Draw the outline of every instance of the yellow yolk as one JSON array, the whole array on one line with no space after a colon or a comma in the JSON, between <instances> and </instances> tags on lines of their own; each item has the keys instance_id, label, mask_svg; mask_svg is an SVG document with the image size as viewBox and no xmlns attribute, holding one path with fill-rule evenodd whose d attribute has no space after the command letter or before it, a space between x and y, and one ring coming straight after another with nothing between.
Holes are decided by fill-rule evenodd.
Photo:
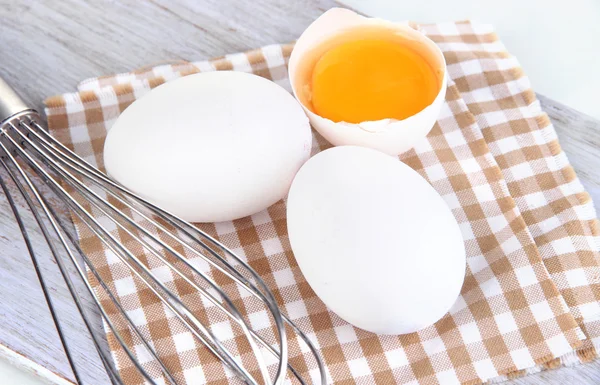
<instances>
[{"instance_id":1,"label":"yellow yolk","mask_svg":"<svg viewBox=\"0 0 600 385\"><path fill-rule=\"evenodd\" d=\"M416 114L432 103L439 92L438 78L430 64L416 51L400 42L374 39L372 40L356 40L343 43L325 52L319 59L313 69L310 85L313 111L322 117L338 122L357 123L392 118L401 120Z\"/></svg>"}]
</instances>

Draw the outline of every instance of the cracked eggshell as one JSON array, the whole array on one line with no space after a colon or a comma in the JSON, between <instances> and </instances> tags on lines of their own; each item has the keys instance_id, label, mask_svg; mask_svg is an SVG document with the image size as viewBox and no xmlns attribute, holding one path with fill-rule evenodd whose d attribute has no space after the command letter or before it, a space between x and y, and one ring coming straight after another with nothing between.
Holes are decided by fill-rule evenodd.
<instances>
[{"instance_id":1,"label":"cracked eggshell","mask_svg":"<svg viewBox=\"0 0 600 385\"><path fill-rule=\"evenodd\" d=\"M394 23L380 19L363 17L348 9L334 8L324 13L307 28L297 41L290 58L288 68L290 81L294 94L304 109L312 125L326 140L335 145L355 145L369 147L391 155L398 155L410 149L429 133L436 121L445 98L447 78L445 59L439 47L423 34L406 24ZM431 104L417 114L403 120L386 119L355 124L344 122L337 123L316 114L307 106L308 102L301 94L303 72L311 71L320 56L341 42L347 32L360 28L373 26L385 28L409 40L421 43L420 47L428 56L429 62L435 66L441 78L439 93Z\"/></svg>"}]
</instances>

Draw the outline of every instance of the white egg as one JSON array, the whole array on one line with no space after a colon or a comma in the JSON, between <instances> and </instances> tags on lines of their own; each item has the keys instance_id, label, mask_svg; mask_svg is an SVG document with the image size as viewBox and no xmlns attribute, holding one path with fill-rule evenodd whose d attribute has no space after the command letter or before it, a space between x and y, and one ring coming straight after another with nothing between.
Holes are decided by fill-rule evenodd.
<instances>
[{"instance_id":1,"label":"white egg","mask_svg":"<svg viewBox=\"0 0 600 385\"><path fill-rule=\"evenodd\" d=\"M466 262L464 245L460 230L451 211L440 196L419 174L397 159L371 149L351 146L341 146L324 151L310 159L300 170L292 183L287 202L287 220L290 242L297 262L308 283L323 302L343 319L361 329L380 334L402 334L414 332L434 323L447 313L459 295L465 275Z\"/></svg>"},{"instance_id":2,"label":"white egg","mask_svg":"<svg viewBox=\"0 0 600 385\"><path fill-rule=\"evenodd\" d=\"M334 8L324 13L305 30L296 43L291 55L288 68L290 81L295 95L301 103L313 126L326 140L335 145L355 145L373 148L391 155L397 155L410 149L427 135L435 124L445 99L447 78L445 59L439 47L431 40L405 23L395 23L381 19L364 17L348 9ZM355 31L365 27L378 27L386 29L392 34L403 37L408 41L418 44L430 63L440 75L440 86L439 91L433 102L421 111L403 120L387 119L357 123L335 122L313 112L300 91L306 86L301 83L307 72L312 72L315 62L327 51L349 38L348 31Z\"/></svg>"},{"instance_id":3,"label":"white egg","mask_svg":"<svg viewBox=\"0 0 600 385\"><path fill-rule=\"evenodd\" d=\"M285 196L296 173L310 155L311 133L309 122L300 105L285 89L264 78L241 72L222 71L190 75L159 86L128 107L120 116L108 133L104 149L104 164L110 176L128 188L183 219L194 222L210 222L231 220L259 212Z\"/></svg>"}]
</instances>

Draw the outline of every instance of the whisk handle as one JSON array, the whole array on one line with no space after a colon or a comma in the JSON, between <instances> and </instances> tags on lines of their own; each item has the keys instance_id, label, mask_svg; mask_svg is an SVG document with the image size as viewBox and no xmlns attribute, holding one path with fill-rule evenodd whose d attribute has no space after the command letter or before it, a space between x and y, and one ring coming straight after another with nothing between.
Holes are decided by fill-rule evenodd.
<instances>
[{"instance_id":1,"label":"whisk handle","mask_svg":"<svg viewBox=\"0 0 600 385\"><path fill-rule=\"evenodd\" d=\"M14 115L24 111L31 110L25 103L9 85L0 77L0 124L5 120L13 116Z\"/></svg>"}]
</instances>

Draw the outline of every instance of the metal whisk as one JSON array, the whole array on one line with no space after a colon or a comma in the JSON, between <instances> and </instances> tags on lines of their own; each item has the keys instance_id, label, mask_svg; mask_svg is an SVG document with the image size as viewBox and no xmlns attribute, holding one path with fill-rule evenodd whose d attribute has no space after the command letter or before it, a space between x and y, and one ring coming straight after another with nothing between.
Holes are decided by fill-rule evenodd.
<instances>
[{"instance_id":1,"label":"metal whisk","mask_svg":"<svg viewBox=\"0 0 600 385\"><path fill-rule=\"evenodd\" d=\"M196 227L159 208L116 183L51 136L45 129L38 113L28 107L0 77L0 164L5 172L0 175L0 183L22 232L77 384L83 384L65 338L38 265L39 256L34 251L25 225L7 184L14 185L27 204L45 239L95 345L112 384L124 384L110 355L101 346L67 269L67 263L73 264L87 291L97 306L105 324L134 365L149 384L157 384L156 378L140 362L121 334L93 286L88 271L95 279L122 319L158 365L167 383L178 383L153 346L134 323L90 259L82 250L77 239L49 202L49 190L60 199L104 246L168 308L193 336L229 368L239 379L248 384L282 384L290 373L302 384L308 383L288 361L288 339L285 327L301 338L313 355L320 373L314 383L325 384L325 371L319 354L307 336L282 313L273 295L260 277L248 264L220 242ZM255 357L255 370L249 370L184 302L177 294L168 288L136 254L129 243L121 241L111 233L110 228L117 228L135 243L134 247L158 260L200 294L204 300L221 311L242 331ZM274 341L270 341L253 329L227 291L205 272L194 266L184 254L199 258L259 302L269 313L276 332ZM265 355L271 355L277 364L269 367ZM110 219L110 225L96 218L99 213Z\"/></svg>"}]
</instances>

